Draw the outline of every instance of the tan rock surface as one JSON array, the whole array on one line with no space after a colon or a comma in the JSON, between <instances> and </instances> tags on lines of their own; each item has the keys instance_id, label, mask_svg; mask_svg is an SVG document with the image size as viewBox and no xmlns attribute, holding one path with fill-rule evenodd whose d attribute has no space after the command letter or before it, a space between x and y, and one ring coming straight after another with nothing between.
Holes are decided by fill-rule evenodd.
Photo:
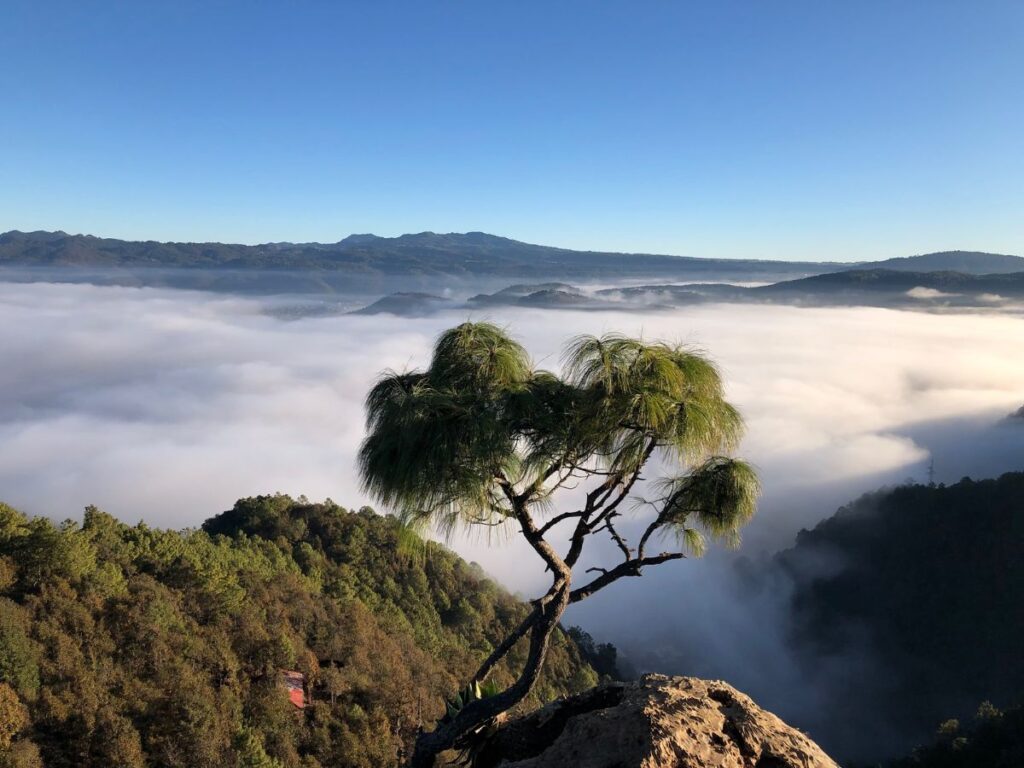
<instances>
[{"instance_id":1,"label":"tan rock surface","mask_svg":"<svg viewBox=\"0 0 1024 768\"><path fill-rule=\"evenodd\" d=\"M607 686L552 704L524 718L505 724L491 737L477 764L483 768L837 768L836 763L805 735L756 705L751 699L724 682L646 674L639 682Z\"/></svg>"}]
</instances>

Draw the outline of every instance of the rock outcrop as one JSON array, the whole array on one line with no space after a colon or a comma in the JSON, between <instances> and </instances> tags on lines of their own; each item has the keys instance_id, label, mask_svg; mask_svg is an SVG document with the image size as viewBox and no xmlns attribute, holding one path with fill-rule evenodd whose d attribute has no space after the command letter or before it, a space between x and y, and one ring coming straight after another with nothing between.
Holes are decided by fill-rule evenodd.
<instances>
[{"instance_id":1,"label":"rock outcrop","mask_svg":"<svg viewBox=\"0 0 1024 768\"><path fill-rule=\"evenodd\" d=\"M837 768L836 763L805 735L756 705L750 698L723 682L648 674L635 683L605 685L575 697L559 700L532 714L500 726L481 747L475 761L477 768L721 768Z\"/></svg>"}]
</instances>

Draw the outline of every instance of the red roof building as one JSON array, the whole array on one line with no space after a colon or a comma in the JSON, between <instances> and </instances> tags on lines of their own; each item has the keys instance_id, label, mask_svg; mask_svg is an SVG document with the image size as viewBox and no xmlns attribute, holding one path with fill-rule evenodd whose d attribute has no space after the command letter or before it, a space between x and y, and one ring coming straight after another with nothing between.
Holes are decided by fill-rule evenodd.
<instances>
[{"instance_id":1,"label":"red roof building","mask_svg":"<svg viewBox=\"0 0 1024 768\"><path fill-rule=\"evenodd\" d=\"M289 699L293 705L300 709L304 709L305 705L305 677L301 672L288 670L282 670L281 673L282 682L288 692Z\"/></svg>"}]
</instances>

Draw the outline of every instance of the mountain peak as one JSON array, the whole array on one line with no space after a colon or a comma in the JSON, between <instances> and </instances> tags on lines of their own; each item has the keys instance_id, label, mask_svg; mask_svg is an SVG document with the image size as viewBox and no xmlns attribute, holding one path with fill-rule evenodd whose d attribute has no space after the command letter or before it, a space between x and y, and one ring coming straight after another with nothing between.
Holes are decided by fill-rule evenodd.
<instances>
[{"instance_id":1,"label":"mountain peak","mask_svg":"<svg viewBox=\"0 0 1024 768\"><path fill-rule=\"evenodd\" d=\"M51 232L43 230L29 231L12 230L7 232L0 234L0 242L48 242L62 239L70 236L65 231L59 230Z\"/></svg>"},{"instance_id":2,"label":"mountain peak","mask_svg":"<svg viewBox=\"0 0 1024 768\"><path fill-rule=\"evenodd\" d=\"M337 245L363 245L386 239L371 233L367 233L365 234L351 234L338 242Z\"/></svg>"}]
</instances>

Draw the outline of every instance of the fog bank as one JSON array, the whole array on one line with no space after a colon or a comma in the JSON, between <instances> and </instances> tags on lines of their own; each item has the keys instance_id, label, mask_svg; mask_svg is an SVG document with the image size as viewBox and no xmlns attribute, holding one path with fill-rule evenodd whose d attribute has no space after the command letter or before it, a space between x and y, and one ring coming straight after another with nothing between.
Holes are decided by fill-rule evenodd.
<instances>
[{"instance_id":1,"label":"fog bank","mask_svg":"<svg viewBox=\"0 0 1024 768\"><path fill-rule=\"evenodd\" d=\"M31 513L77 518L85 504L95 504L125 520L178 528L197 525L243 496L280 491L355 507L367 502L360 493L353 460L363 432L362 398L381 369L423 366L438 332L468 317L456 312L415 320L376 315L281 320L269 299L147 288L0 283L0 499ZM1014 316L930 314L863 308L808 309L760 305L702 305L671 312L645 314L502 309L473 315L507 325L543 367L557 368L560 344L574 334L615 331L689 343L707 350L725 372L730 397L746 415L749 431L741 451L761 472L765 492L760 512L747 531L741 554L754 556L789 545L796 531L814 523L860 492L910 477L924 481L932 458L939 482L1024 468L1024 427L993 426L1024 403L1024 319ZM850 659L824 683L810 681L786 651L777 599L752 603L737 592L730 555L718 552L703 560L674 563L609 590L575 609L570 618L624 648L641 666L726 678L810 731L829 727L820 705L844 675L858 675L860 660ZM513 589L531 593L544 580L539 561L522 545L488 549L476 540L452 542Z\"/></svg>"},{"instance_id":2,"label":"fog bank","mask_svg":"<svg viewBox=\"0 0 1024 768\"><path fill-rule=\"evenodd\" d=\"M425 364L434 335L467 316L455 313L412 321L388 316L346 316L282 321L267 314L265 301L180 291L70 285L0 283L0 345L5 361L0 376L0 495L31 512L73 516L85 503L95 503L124 518L175 526L194 525L242 495L278 490L360 504L352 457L362 434L362 397L379 370ZM918 425L955 418L988 423L1024 403L1024 321L1011 317L930 315L871 309L801 309L788 307L716 305L648 315L507 309L480 315L504 324L525 343L540 365L556 368L560 344L575 333L614 330L688 342L706 349L724 369L731 397L746 414L749 430L742 452L760 467L766 483L765 507L747 540L775 544L816 515L781 500L831 485L858 487L879 477L921 476L929 455ZM958 478L965 470L938 462L936 472Z\"/></svg>"}]
</instances>

